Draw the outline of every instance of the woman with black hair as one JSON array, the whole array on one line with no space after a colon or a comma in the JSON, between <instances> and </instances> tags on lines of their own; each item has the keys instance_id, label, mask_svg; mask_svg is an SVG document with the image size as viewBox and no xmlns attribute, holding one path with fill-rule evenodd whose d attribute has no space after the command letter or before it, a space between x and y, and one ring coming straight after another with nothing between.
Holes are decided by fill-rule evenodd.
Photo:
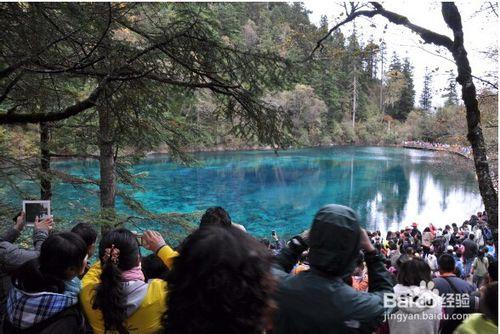
<instances>
[{"instance_id":1,"label":"woman with black hair","mask_svg":"<svg viewBox=\"0 0 500 334\"><path fill-rule=\"evenodd\" d=\"M140 246L135 235L127 229L117 229L109 232L103 237L99 245L99 257L100 261L91 267L82 280L82 290L80 296L82 307L95 334L110 332L123 334L128 333L136 333L141 334L156 333L161 329L162 317L166 309L166 282L159 279L152 279L146 283L141 268ZM171 266L173 257L179 255L166 245L162 237L158 232L146 231L142 238L144 247L154 252L163 262L167 267Z\"/></svg>"},{"instance_id":2,"label":"woman with black hair","mask_svg":"<svg viewBox=\"0 0 500 334\"><path fill-rule=\"evenodd\" d=\"M442 312L442 301L440 296L433 289L434 285L432 282L430 266L423 259L414 257L407 261L401 263L398 268L398 272L397 276L398 284L394 286L394 294L397 301L398 310L388 318L390 333L427 334L431 334L438 333L440 321L439 318Z\"/></svg>"},{"instance_id":3,"label":"woman with black hair","mask_svg":"<svg viewBox=\"0 0 500 334\"><path fill-rule=\"evenodd\" d=\"M271 255L265 247L251 236L234 227L209 227L196 230L183 244L178 257L174 259L173 269L169 272L167 310L165 318L165 334L262 334L269 326L273 311L275 307L271 297L276 285L276 281L271 273Z\"/></svg>"},{"instance_id":4,"label":"woman with black hair","mask_svg":"<svg viewBox=\"0 0 500 334\"><path fill-rule=\"evenodd\" d=\"M51 234L42 244L39 257L27 262L16 271L13 276L13 287L10 292L7 303L7 317L4 328L6 333L17 333L21 334L36 333L84 333L85 329L83 317L78 306L78 296L66 290L66 283L82 273L86 265L87 257L87 248L85 242L76 234L70 232Z\"/></svg>"}]
</instances>

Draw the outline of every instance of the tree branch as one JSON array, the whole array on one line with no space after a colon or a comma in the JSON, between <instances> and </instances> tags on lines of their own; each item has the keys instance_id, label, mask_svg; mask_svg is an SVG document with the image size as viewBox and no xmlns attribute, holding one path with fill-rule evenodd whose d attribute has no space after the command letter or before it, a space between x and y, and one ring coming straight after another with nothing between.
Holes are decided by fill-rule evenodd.
<instances>
[{"instance_id":1,"label":"tree branch","mask_svg":"<svg viewBox=\"0 0 500 334\"><path fill-rule=\"evenodd\" d=\"M1 103L5 100L9 93L12 89L14 87L24 74L24 71L21 71L6 87L4 91L0 97L0 103Z\"/></svg>"},{"instance_id":2,"label":"tree branch","mask_svg":"<svg viewBox=\"0 0 500 334\"><path fill-rule=\"evenodd\" d=\"M311 58L315 51L322 47L322 43L336 30L340 27L360 16L373 17L376 15L380 15L384 17L392 23L404 26L408 28L419 35L424 41L426 43L439 45L451 50L453 42L450 38L414 24L406 17L391 11L386 10L379 2L371 2L371 5L376 9L372 10L352 11L345 19L330 29L326 35L318 41L309 58Z\"/></svg>"},{"instance_id":3,"label":"tree branch","mask_svg":"<svg viewBox=\"0 0 500 334\"><path fill-rule=\"evenodd\" d=\"M65 119L78 114L94 106L98 98L101 94L109 79L108 77L105 77L92 92L87 98L73 105L66 108L60 112L38 113L13 114L6 113L0 114L0 124L29 123L50 122Z\"/></svg>"}]
</instances>

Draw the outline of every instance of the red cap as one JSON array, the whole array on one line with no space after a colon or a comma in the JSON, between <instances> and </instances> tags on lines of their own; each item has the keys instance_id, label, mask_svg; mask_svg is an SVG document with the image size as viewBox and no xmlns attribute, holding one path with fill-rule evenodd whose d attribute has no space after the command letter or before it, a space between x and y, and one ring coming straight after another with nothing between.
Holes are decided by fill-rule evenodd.
<instances>
[{"instance_id":1,"label":"red cap","mask_svg":"<svg viewBox=\"0 0 500 334\"><path fill-rule=\"evenodd\" d=\"M417 227L418 224L415 222L413 222L412 225L413 227Z\"/></svg>"}]
</instances>

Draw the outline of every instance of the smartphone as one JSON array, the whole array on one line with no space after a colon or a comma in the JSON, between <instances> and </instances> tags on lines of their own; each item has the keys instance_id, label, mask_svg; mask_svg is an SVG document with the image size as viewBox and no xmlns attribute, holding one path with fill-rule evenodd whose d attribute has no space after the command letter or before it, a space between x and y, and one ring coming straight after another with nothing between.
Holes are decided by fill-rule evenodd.
<instances>
[{"instance_id":1,"label":"smartphone","mask_svg":"<svg viewBox=\"0 0 500 334\"><path fill-rule=\"evenodd\" d=\"M25 220L26 226L34 226L35 220L37 216L41 221L51 216L51 202L47 200L23 200L23 210L25 213Z\"/></svg>"}]
</instances>

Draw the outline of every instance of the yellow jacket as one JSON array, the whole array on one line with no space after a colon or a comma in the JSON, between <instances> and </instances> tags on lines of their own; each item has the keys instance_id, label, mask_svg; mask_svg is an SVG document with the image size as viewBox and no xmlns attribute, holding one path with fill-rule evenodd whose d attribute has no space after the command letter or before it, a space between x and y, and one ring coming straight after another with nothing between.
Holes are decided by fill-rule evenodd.
<instances>
[{"instance_id":1,"label":"yellow jacket","mask_svg":"<svg viewBox=\"0 0 500 334\"><path fill-rule=\"evenodd\" d=\"M161 328L162 318L166 310L167 283L159 279L153 279L148 282L148 286L147 293L139 308L126 320L126 327L131 334L142 334L157 333ZM80 301L85 314L95 334L104 333L104 323L101 311L92 308L92 302L95 291L95 287L100 283L101 265L98 261L86 274L82 280L82 286L80 294ZM168 268L171 270L173 259L179 254L168 246L164 246L159 250L158 255Z\"/></svg>"}]
</instances>

